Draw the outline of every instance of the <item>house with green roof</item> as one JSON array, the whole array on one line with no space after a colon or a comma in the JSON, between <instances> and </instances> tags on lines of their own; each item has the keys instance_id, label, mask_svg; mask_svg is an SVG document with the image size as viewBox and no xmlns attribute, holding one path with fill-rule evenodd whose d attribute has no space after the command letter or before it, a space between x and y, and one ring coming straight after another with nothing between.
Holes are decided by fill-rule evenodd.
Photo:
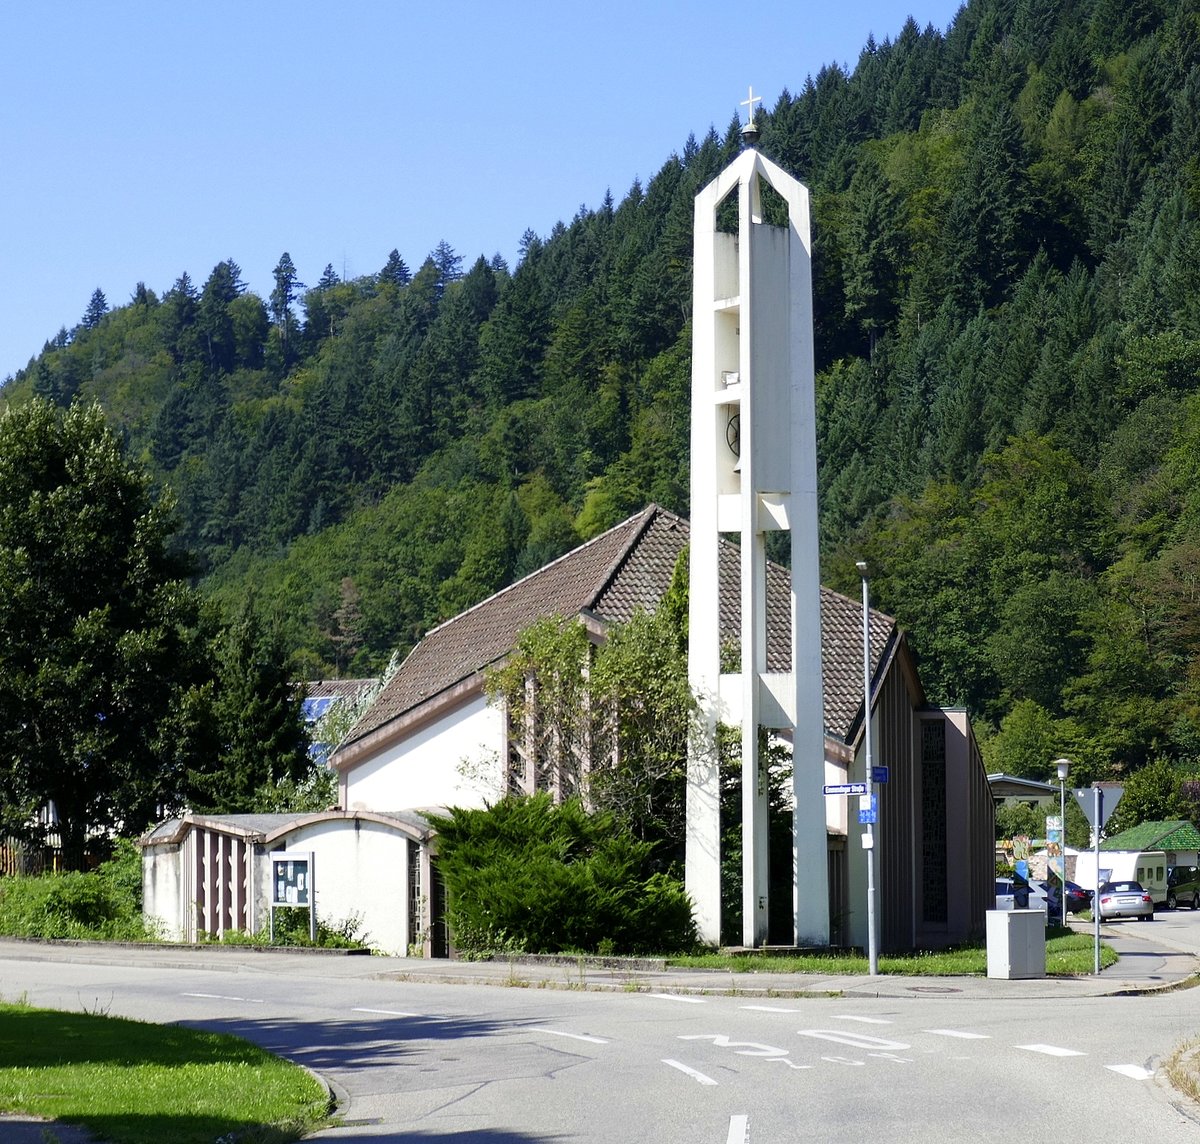
<instances>
[{"instance_id":1,"label":"house with green roof","mask_svg":"<svg viewBox=\"0 0 1200 1144\"><path fill-rule=\"evenodd\" d=\"M1101 841L1101 851L1162 851L1166 854L1168 866L1189 865L1200 865L1200 832L1195 825L1185 819L1144 822Z\"/></svg>"}]
</instances>

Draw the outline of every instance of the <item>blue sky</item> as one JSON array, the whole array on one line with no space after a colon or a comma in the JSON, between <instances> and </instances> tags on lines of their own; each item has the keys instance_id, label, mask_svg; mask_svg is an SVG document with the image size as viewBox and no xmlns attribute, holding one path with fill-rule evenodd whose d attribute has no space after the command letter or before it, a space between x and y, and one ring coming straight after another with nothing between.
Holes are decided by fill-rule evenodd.
<instances>
[{"instance_id":1,"label":"blue sky","mask_svg":"<svg viewBox=\"0 0 1200 1144\"><path fill-rule=\"evenodd\" d=\"M328 262L344 277L376 272L395 247L414 270L443 238L469 262L499 252L512 263L526 227L543 236L582 205L597 207L608 188L619 202L637 176L647 181L692 132L723 131L752 86L770 108L784 87L796 93L826 62L853 65L870 32L879 41L897 36L908 15L944 31L959 7L957 0L846 0L836 5L797 0L778 5L612 0L601 6L556 0L513 3L441 2L209 0L201 2L42 0L6 5L0 20L0 57L6 92L0 112L0 252L0 380L22 367L60 327L77 324L96 286L113 306L126 303L140 280L161 296L185 269L199 287L219 260L234 258L250 288L266 296L280 253L289 251L303 281L313 285Z\"/></svg>"}]
</instances>

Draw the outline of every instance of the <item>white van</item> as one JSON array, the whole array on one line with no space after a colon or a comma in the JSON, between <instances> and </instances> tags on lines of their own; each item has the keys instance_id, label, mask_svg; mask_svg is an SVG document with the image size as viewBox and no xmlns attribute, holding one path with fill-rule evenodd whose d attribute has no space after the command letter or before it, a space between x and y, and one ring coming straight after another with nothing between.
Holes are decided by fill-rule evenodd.
<instances>
[{"instance_id":1,"label":"white van","mask_svg":"<svg viewBox=\"0 0 1200 1144\"><path fill-rule=\"evenodd\" d=\"M1099 871L1096 870L1096 856L1094 851L1082 851L1077 855L1075 869L1075 881L1085 888L1095 890L1106 881L1123 880L1137 880L1152 897L1156 905L1166 904L1168 892L1168 861L1164 851L1111 851L1101 850L1099 854Z\"/></svg>"}]
</instances>

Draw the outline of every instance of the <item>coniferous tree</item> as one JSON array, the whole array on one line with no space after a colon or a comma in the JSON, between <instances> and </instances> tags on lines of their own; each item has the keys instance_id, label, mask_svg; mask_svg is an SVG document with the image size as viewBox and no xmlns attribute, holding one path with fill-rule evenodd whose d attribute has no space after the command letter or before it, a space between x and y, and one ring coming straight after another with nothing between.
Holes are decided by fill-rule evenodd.
<instances>
[{"instance_id":1,"label":"coniferous tree","mask_svg":"<svg viewBox=\"0 0 1200 1144\"><path fill-rule=\"evenodd\" d=\"M400 288L406 287L411 280L412 275L406 263L397 250L393 249L390 253L386 262L377 277L380 284L389 283Z\"/></svg>"},{"instance_id":2,"label":"coniferous tree","mask_svg":"<svg viewBox=\"0 0 1200 1144\"><path fill-rule=\"evenodd\" d=\"M301 711L303 697L290 677L287 653L276 631L265 625L255 611L253 601L248 599L216 642L217 679L212 714L218 740L218 764L196 780L194 798L197 808L214 812L253 811L256 791L284 780L301 781L308 769L308 739Z\"/></svg>"},{"instance_id":3,"label":"coniferous tree","mask_svg":"<svg viewBox=\"0 0 1200 1144\"><path fill-rule=\"evenodd\" d=\"M236 340L230 306L244 291L240 268L230 259L217 264L203 288L196 308L196 321L202 344L207 356L206 364L212 374L232 371L236 361Z\"/></svg>"},{"instance_id":4,"label":"coniferous tree","mask_svg":"<svg viewBox=\"0 0 1200 1144\"><path fill-rule=\"evenodd\" d=\"M897 209L885 176L869 152L851 180L849 195L851 202L849 222L842 235L846 250L844 261L846 316L855 322L867 336L869 356L873 357L877 340L894 316L897 300L900 254Z\"/></svg>"},{"instance_id":5,"label":"coniferous tree","mask_svg":"<svg viewBox=\"0 0 1200 1144\"><path fill-rule=\"evenodd\" d=\"M442 296L450 283L461 277L461 268L463 260L446 241L441 240L430 255L437 272L436 281L438 296Z\"/></svg>"},{"instance_id":6,"label":"coniferous tree","mask_svg":"<svg viewBox=\"0 0 1200 1144\"><path fill-rule=\"evenodd\" d=\"M95 329L103 318L108 312L108 306L106 298L102 290L97 286L91 297L81 322L82 327L87 330Z\"/></svg>"},{"instance_id":7,"label":"coniferous tree","mask_svg":"<svg viewBox=\"0 0 1200 1144\"><path fill-rule=\"evenodd\" d=\"M283 364L285 368L289 361L293 327L292 303L300 290L305 286L298 279L298 274L289 253L285 251L282 255L273 272L274 286L270 296L270 311L278 331L282 349Z\"/></svg>"}]
</instances>

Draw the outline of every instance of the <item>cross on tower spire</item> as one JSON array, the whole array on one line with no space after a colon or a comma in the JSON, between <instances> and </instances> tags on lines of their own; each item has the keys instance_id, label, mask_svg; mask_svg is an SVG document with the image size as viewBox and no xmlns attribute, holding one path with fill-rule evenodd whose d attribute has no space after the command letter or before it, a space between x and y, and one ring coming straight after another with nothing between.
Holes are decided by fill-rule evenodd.
<instances>
[{"instance_id":1,"label":"cross on tower spire","mask_svg":"<svg viewBox=\"0 0 1200 1144\"><path fill-rule=\"evenodd\" d=\"M748 117L747 128L754 129L754 104L763 102L761 96L756 97L753 93L752 84L748 90L748 99L745 101L741 101L740 106L748 106Z\"/></svg>"}]
</instances>

